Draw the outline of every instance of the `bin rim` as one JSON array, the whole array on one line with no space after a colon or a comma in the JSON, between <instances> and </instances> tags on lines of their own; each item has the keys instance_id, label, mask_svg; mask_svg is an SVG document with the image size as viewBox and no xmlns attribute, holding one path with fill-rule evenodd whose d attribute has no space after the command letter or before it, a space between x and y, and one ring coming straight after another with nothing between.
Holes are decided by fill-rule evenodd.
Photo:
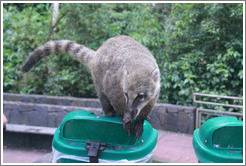
<instances>
[{"instance_id":1,"label":"bin rim","mask_svg":"<svg viewBox=\"0 0 246 166\"><path fill-rule=\"evenodd\" d=\"M103 152L99 152L99 156L101 159L112 160L119 160L123 159L132 160L138 159L147 155L152 152L155 148L157 143L158 132L156 129L152 128L148 121L145 120L143 125L145 130L144 131L142 136L132 145L122 145L125 149L115 150L108 148L106 148ZM79 141L77 140L72 140L64 139L61 134L62 134L62 128L71 116L72 114L66 116L61 124L57 129L55 132L53 139L52 145L56 150L60 152L68 155L83 156L87 156L88 151L85 150L86 141L90 141L88 140ZM97 116L92 113L85 113L88 114L84 116ZM105 117L108 122L111 122L110 117ZM116 144L112 144L108 143L108 145L113 146L113 145L118 146L120 146ZM143 138L147 138L144 141ZM112 153L114 157L112 159ZM81 113L84 112L83 110ZM85 118L86 120L86 117L82 117ZM77 114L79 113L78 111Z\"/></svg>"}]
</instances>

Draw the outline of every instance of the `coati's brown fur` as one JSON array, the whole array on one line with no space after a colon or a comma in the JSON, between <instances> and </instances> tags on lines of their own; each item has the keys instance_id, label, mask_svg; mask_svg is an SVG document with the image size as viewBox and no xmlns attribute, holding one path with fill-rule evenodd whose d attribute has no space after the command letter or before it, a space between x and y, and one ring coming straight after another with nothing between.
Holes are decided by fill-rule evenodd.
<instances>
[{"instance_id":1,"label":"coati's brown fur","mask_svg":"<svg viewBox=\"0 0 246 166\"><path fill-rule=\"evenodd\" d=\"M30 53L21 70L25 72L29 71L37 62L48 55L63 52L67 53L77 60L83 63L90 69L96 90L104 112L106 116L119 116L122 120L124 129L128 132L129 136L134 130L137 139L143 134L143 123L147 116L158 99L160 88L160 75L158 66L155 59L148 49L130 37L124 36L118 36L108 39L96 52L84 46L68 40L49 41L43 46L37 48L34 52Z\"/></svg>"}]
</instances>

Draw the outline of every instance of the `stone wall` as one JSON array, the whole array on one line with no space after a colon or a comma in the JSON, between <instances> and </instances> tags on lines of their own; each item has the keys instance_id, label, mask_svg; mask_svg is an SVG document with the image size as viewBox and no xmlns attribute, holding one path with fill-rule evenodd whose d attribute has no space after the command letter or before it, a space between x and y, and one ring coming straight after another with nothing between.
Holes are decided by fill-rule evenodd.
<instances>
[{"instance_id":1,"label":"stone wall","mask_svg":"<svg viewBox=\"0 0 246 166\"><path fill-rule=\"evenodd\" d=\"M37 126L58 127L66 114L72 111L79 110L91 111L98 115L102 115L101 105L98 99L77 98L71 97L43 96L45 95L22 95L18 94L4 93L3 96L3 110L10 123L17 124L21 124ZM175 105L167 104L161 104L157 103L149 116L148 120L154 128L164 130L192 134L195 128L195 107L187 107Z\"/></svg>"},{"instance_id":2,"label":"stone wall","mask_svg":"<svg viewBox=\"0 0 246 166\"><path fill-rule=\"evenodd\" d=\"M183 133L192 134L195 129L195 118L196 112L195 114L196 108L194 107L188 107L176 105L166 104L161 104L157 103L154 107L152 111L149 116L149 121L154 128L164 130L170 131Z\"/></svg>"}]
</instances>

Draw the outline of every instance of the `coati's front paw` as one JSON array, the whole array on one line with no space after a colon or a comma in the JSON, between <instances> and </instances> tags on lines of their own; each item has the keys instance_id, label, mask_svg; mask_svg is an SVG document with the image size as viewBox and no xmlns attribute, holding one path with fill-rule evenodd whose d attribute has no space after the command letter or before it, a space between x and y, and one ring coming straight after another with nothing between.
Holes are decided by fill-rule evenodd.
<instances>
[{"instance_id":1,"label":"coati's front paw","mask_svg":"<svg viewBox=\"0 0 246 166\"><path fill-rule=\"evenodd\" d=\"M128 137L129 136L133 133L134 125L132 122L126 122L128 123L123 123L124 130L128 133Z\"/></svg>"},{"instance_id":2,"label":"coati's front paw","mask_svg":"<svg viewBox=\"0 0 246 166\"><path fill-rule=\"evenodd\" d=\"M135 125L134 131L135 129L135 135L136 139L138 139L142 136L143 132L143 123L141 122L136 122Z\"/></svg>"}]
</instances>

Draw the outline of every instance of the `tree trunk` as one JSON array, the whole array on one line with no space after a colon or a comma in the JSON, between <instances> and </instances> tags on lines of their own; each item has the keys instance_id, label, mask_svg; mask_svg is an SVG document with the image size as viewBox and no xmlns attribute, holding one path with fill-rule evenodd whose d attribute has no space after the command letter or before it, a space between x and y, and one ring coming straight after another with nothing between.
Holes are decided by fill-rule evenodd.
<instances>
[{"instance_id":1,"label":"tree trunk","mask_svg":"<svg viewBox=\"0 0 246 166\"><path fill-rule=\"evenodd\" d=\"M57 22L57 20L59 9L59 3L54 3L53 6L52 23L52 31L51 38L54 39L55 37L56 26L55 26Z\"/></svg>"}]
</instances>

